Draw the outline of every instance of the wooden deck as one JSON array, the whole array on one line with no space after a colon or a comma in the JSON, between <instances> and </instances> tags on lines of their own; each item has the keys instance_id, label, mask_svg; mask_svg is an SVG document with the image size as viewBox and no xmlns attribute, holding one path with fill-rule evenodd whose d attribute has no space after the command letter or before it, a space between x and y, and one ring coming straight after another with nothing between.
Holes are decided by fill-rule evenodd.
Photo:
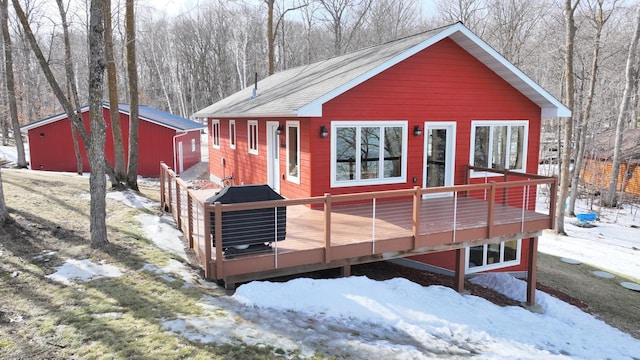
<instances>
[{"instance_id":1,"label":"wooden deck","mask_svg":"<svg viewBox=\"0 0 640 360\"><path fill-rule=\"evenodd\" d=\"M161 178L163 207L172 212L190 245L199 256L206 278L225 281L226 285L231 287L240 282L331 268L342 267L348 274L350 265L446 250L460 251L466 247L518 238L537 238L541 231L553 227L554 207L547 214L533 211L538 187L549 187L550 194L555 194L556 179L524 174L516 175L525 180L423 189L419 188L371 193L342 195L233 204L208 204L204 202L209 195L188 189L185 184L164 165ZM231 211L241 214L246 210L261 208L272 209L286 207L286 239L279 241L274 238L269 248L254 253L250 247L245 253L233 254L211 243L223 244L222 214ZM458 255L457 280L464 279L464 262ZM256 220L248 217L244 220L248 230Z\"/></svg>"}]
</instances>

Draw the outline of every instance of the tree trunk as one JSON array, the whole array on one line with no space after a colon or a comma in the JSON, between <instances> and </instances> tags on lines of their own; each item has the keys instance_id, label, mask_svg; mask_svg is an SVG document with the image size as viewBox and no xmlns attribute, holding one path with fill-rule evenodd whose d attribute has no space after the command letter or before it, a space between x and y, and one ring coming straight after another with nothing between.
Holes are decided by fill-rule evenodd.
<instances>
[{"instance_id":1,"label":"tree trunk","mask_svg":"<svg viewBox=\"0 0 640 360\"><path fill-rule=\"evenodd\" d=\"M126 0L125 30L126 36L126 53L130 100L129 140L128 163L127 179L126 183L129 188L138 191L137 181L138 167L138 125L139 121L138 114L138 80L136 56L135 16L134 11L134 0Z\"/></svg>"},{"instance_id":2,"label":"tree trunk","mask_svg":"<svg viewBox=\"0 0 640 360\"><path fill-rule=\"evenodd\" d=\"M623 142L623 132L631 96L633 89L634 75L633 77L637 46L640 35L640 6L638 9L634 35L629 47L625 73L625 86L622 99L620 106L616 124L616 131L615 142L611 175L605 201L603 205L613 207L617 205L617 196L618 178L620 170L621 156L621 150Z\"/></svg>"},{"instance_id":3,"label":"tree trunk","mask_svg":"<svg viewBox=\"0 0 640 360\"><path fill-rule=\"evenodd\" d=\"M564 119L563 146L561 150L560 179L560 183L559 194L556 206L557 213L556 218L556 232L559 234L565 234L564 224L565 208L570 180L571 182L570 166L572 147L572 140L573 120L571 116ZM572 6L572 0L565 0L564 8L565 20L565 78L566 104L568 108L572 109L574 105L574 81L573 62L575 31L574 12L580 1L578 0Z\"/></svg>"},{"instance_id":4,"label":"tree trunk","mask_svg":"<svg viewBox=\"0 0 640 360\"><path fill-rule=\"evenodd\" d=\"M7 94L7 100L9 104L9 113L13 130L13 137L14 137L17 150L17 167L22 168L26 168L27 164L22 136L20 130L20 126L18 117L15 90L15 83L13 65L12 43L8 25L8 0L0 0L1 4L1 12L0 17L2 32L4 43L5 67Z\"/></svg>"},{"instance_id":5,"label":"tree trunk","mask_svg":"<svg viewBox=\"0 0 640 360\"><path fill-rule=\"evenodd\" d=\"M603 27L608 18L604 18L603 5L604 0L598 0L597 8L594 18L596 32L594 36L593 49L593 55L591 67L591 72L588 91L583 110L579 132L578 144L572 179L568 211L570 215L575 215L575 203L578 191L580 176L585 153L585 148L587 131L589 124L591 109L595 92L597 76L601 37Z\"/></svg>"},{"instance_id":6,"label":"tree trunk","mask_svg":"<svg viewBox=\"0 0 640 360\"><path fill-rule=\"evenodd\" d=\"M7 209L4 197L3 188L2 178L1 175L1 170L0 173L0 227L4 225L10 218L10 216ZM2 0L4 3L6 6L6 0Z\"/></svg>"},{"instance_id":7,"label":"tree trunk","mask_svg":"<svg viewBox=\"0 0 640 360\"><path fill-rule=\"evenodd\" d=\"M274 49L275 37L276 35L273 26L273 18L274 4L275 0L264 0L267 5L267 29L268 51L268 75L274 74L275 70L275 58ZM245 84L241 84L244 86Z\"/></svg>"},{"instance_id":8,"label":"tree trunk","mask_svg":"<svg viewBox=\"0 0 640 360\"><path fill-rule=\"evenodd\" d=\"M65 51L65 68L67 88L67 93L73 100L76 114L81 114L81 106L79 101L72 60L70 38L69 40L68 24L66 17L66 13L63 5L62 0L56 0L62 22ZM83 161L77 135L72 122L70 128L76 160L77 174L81 175L83 172Z\"/></svg>"},{"instance_id":9,"label":"tree trunk","mask_svg":"<svg viewBox=\"0 0 640 360\"><path fill-rule=\"evenodd\" d=\"M105 175L106 169L104 151L106 138L105 131L105 123L102 111L102 103L104 80L105 61L104 54L104 34L105 0L91 0L90 16L89 49L89 91L90 137L91 141L88 153L91 168L90 181L90 192L91 198L90 219L91 247L100 247L108 244L106 221L106 182Z\"/></svg>"},{"instance_id":10,"label":"tree trunk","mask_svg":"<svg viewBox=\"0 0 640 360\"><path fill-rule=\"evenodd\" d=\"M115 176L111 179L112 187L120 189L124 186L120 183L126 179L126 169L122 130L120 122L119 111L119 100L118 96L116 68L114 56L111 16L111 0L105 0L105 45L106 67L107 72L111 128L112 137L114 146L114 162L113 167Z\"/></svg>"}]
</instances>

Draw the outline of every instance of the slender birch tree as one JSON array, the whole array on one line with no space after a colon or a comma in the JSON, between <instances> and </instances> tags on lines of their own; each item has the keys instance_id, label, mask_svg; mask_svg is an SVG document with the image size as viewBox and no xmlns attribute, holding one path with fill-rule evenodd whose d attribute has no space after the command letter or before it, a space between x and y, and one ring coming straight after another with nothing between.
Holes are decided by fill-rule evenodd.
<instances>
[{"instance_id":1,"label":"slender birch tree","mask_svg":"<svg viewBox=\"0 0 640 360\"><path fill-rule=\"evenodd\" d=\"M134 0L126 0L125 28L126 40L126 52L127 68L129 89L130 107L128 160L127 162L128 166L126 184L132 190L138 190L137 180L138 170L138 125L139 121L138 88L138 78L136 56L136 42L135 25Z\"/></svg>"},{"instance_id":2,"label":"slender birch tree","mask_svg":"<svg viewBox=\"0 0 640 360\"><path fill-rule=\"evenodd\" d=\"M559 234L566 234L564 226L565 206L567 198L569 185L571 180L570 167L572 147L573 116L564 118L563 136L561 154L562 160L560 166L560 184L559 193L556 206L556 232ZM564 64L565 86L565 103L569 109L573 109L575 96L574 71L574 66L573 62L575 33L576 31L574 17L575 11L581 0L565 0L563 11L565 18L565 45Z\"/></svg>"},{"instance_id":3,"label":"slender birch tree","mask_svg":"<svg viewBox=\"0 0 640 360\"><path fill-rule=\"evenodd\" d=\"M123 188L122 182L126 179L126 169L122 131L119 114L119 103L117 79L116 67L114 55L111 15L111 0L105 0L105 51L110 113L111 127L111 132L114 148L114 162L113 166L114 172L114 176L112 180L112 188Z\"/></svg>"},{"instance_id":4,"label":"slender birch tree","mask_svg":"<svg viewBox=\"0 0 640 360\"><path fill-rule=\"evenodd\" d=\"M629 105L633 90L634 78L636 75L634 69L638 42L640 37L640 7L638 7L634 34L629 46L625 71L625 87L621 101L616 123L616 133L611 174L609 185L604 205L612 207L617 206L617 195L618 181L620 169L621 157L621 152L623 141L623 133L625 125L625 121L628 115Z\"/></svg>"}]
</instances>

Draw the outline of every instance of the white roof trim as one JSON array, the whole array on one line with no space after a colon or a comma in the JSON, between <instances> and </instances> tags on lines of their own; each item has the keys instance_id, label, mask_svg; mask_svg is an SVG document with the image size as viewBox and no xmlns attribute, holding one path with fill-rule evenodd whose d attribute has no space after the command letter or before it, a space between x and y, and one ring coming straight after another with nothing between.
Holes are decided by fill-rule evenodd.
<instances>
[{"instance_id":1,"label":"white roof trim","mask_svg":"<svg viewBox=\"0 0 640 360\"><path fill-rule=\"evenodd\" d=\"M67 118L67 114L65 113L61 113L61 114L51 117L45 120L40 121L36 121L22 126L20 129L21 132L27 132L30 130L59 121L60 120ZM85 113L85 112L89 111L89 106L85 106L81 108L81 113Z\"/></svg>"},{"instance_id":2,"label":"white roof trim","mask_svg":"<svg viewBox=\"0 0 640 360\"><path fill-rule=\"evenodd\" d=\"M322 105L329 101L389 68L410 57L447 37L451 37L455 42L534 102L541 107L541 117L566 117L571 116L571 110L569 109L502 56L485 42L459 22L447 28L406 51L398 55L378 66L364 73L343 85L332 90L298 109L296 113L297 117L322 117ZM464 42L465 38L471 41L471 44ZM459 32L463 37L455 35ZM515 78L506 75L515 75ZM482 56L487 54L491 57Z\"/></svg>"}]
</instances>

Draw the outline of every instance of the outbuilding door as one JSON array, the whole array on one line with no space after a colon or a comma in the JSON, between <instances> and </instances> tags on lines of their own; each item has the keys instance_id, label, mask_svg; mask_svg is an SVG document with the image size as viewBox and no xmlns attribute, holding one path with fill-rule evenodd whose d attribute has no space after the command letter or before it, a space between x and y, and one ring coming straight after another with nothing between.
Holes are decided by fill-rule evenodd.
<instances>
[{"instance_id":1,"label":"outbuilding door","mask_svg":"<svg viewBox=\"0 0 640 360\"><path fill-rule=\"evenodd\" d=\"M453 185L454 173L456 126L456 122L424 122L425 143L424 144L423 187L430 187L449 186ZM451 196L451 193L442 193L429 196Z\"/></svg>"},{"instance_id":2,"label":"outbuilding door","mask_svg":"<svg viewBox=\"0 0 640 360\"><path fill-rule=\"evenodd\" d=\"M178 159L178 174L179 174L183 173L184 169L184 159L183 146L183 142L181 141L179 142L178 143L178 155L177 153Z\"/></svg>"},{"instance_id":3,"label":"outbuilding door","mask_svg":"<svg viewBox=\"0 0 640 360\"><path fill-rule=\"evenodd\" d=\"M266 126L267 152L267 183L275 192L280 193L280 172L279 149L279 136L278 131L279 123L274 121L268 121Z\"/></svg>"}]
</instances>

